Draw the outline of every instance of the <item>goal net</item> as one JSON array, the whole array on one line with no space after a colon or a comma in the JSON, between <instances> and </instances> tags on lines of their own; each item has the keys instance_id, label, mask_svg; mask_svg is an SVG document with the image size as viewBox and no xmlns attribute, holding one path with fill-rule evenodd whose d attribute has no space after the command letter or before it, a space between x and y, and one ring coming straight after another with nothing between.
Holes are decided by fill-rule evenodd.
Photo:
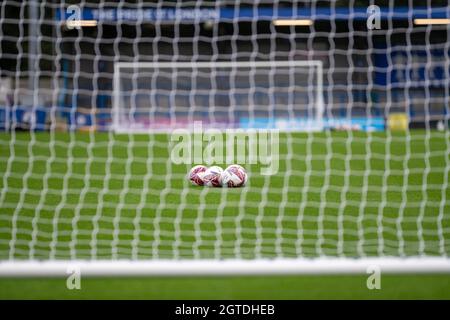
<instances>
[{"instance_id":1,"label":"goal net","mask_svg":"<svg viewBox=\"0 0 450 320\"><path fill-rule=\"evenodd\" d=\"M274 1L114 1L7 1L0 3L0 275L64 275L69 268L80 266L82 274L227 274L353 272L366 272L368 267L379 266L382 272L450 272L450 130L450 42L448 37L449 7L429 0L419 8L406 1L403 6L364 6L358 1L303 1L291 3ZM236 163L246 168L249 182L242 188L212 188L192 186L185 175L196 164L225 166ZM190 139L183 160L174 159L174 153L186 137ZM224 143L211 149L212 137Z\"/></svg>"}]
</instances>

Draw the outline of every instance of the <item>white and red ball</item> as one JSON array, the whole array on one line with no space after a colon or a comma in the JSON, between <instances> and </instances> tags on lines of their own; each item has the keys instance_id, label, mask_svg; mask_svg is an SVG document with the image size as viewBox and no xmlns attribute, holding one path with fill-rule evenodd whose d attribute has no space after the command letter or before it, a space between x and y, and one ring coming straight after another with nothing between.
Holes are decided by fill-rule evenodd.
<instances>
[{"instance_id":1,"label":"white and red ball","mask_svg":"<svg viewBox=\"0 0 450 320\"><path fill-rule=\"evenodd\" d=\"M214 187L221 187L222 185L222 176L223 170L221 167L217 166L211 166L205 171L203 176L202 178L205 186Z\"/></svg>"},{"instance_id":2,"label":"white and red ball","mask_svg":"<svg viewBox=\"0 0 450 320\"><path fill-rule=\"evenodd\" d=\"M247 181L248 177L248 176L245 170L242 166L234 164L229 166L223 171L222 176L222 184L223 186L232 188L236 187L240 187L244 186Z\"/></svg>"},{"instance_id":3,"label":"white and red ball","mask_svg":"<svg viewBox=\"0 0 450 320\"><path fill-rule=\"evenodd\" d=\"M208 168L206 166L202 165L195 165L190 171L188 177L192 184L200 186L203 186L204 184L203 177Z\"/></svg>"}]
</instances>

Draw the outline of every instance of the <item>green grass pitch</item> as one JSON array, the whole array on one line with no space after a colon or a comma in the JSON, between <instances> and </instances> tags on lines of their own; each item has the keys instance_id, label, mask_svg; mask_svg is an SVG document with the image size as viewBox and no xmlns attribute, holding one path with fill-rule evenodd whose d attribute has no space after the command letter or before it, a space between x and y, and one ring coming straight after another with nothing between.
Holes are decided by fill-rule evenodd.
<instances>
[{"instance_id":1,"label":"green grass pitch","mask_svg":"<svg viewBox=\"0 0 450 320\"><path fill-rule=\"evenodd\" d=\"M280 135L280 171L269 178L259 175L261 165L246 165L249 175L249 184L243 189L215 189L190 186L185 177L190 165L175 165L170 160L170 143L167 135L117 135L105 133L22 133L0 134L0 259L118 259L122 258L153 259L238 257L243 258L282 256L286 257L327 255L348 257L388 255L448 255L450 251L450 188L447 184L449 172L449 142L446 132L411 131L408 135L401 133L326 132L322 133L296 133ZM0 298L72 298L181 298L186 297L211 298L450 298L450 277L446 275L400 276L385 275L382 290L376 293L366 289L365 276L209 278L84 279L82 291L74 292L67 290L63 279L0 279Z\"/></svg>"}]
</instances>

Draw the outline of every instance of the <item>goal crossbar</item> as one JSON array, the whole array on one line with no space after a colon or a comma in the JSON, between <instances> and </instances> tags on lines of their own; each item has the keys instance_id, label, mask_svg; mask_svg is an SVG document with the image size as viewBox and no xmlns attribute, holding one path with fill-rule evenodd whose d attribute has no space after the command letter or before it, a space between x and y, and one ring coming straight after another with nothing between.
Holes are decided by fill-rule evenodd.
<instances>
[{"instance_id":1,"label":"goal crossbar","mask_svg":"<svg viewBox=\"0 0 450 320\"><path fill-rule=\"evenodd\" d=\"M0 277L37 277L42 276L63 277L77 269L82 276L222 276L245 275L303 275L326 274L364 274L378 270L382 273L450 273L450 259L442 257L414 257L402 258L398 257L368 258L338 258L324 257L311 259L303 258L294 259L222 260L179 260L133 261L120 260L114 261L107 260L89 261L80 260L64 261L6 261L0 262Z\"/></svg>"}]
</instances>

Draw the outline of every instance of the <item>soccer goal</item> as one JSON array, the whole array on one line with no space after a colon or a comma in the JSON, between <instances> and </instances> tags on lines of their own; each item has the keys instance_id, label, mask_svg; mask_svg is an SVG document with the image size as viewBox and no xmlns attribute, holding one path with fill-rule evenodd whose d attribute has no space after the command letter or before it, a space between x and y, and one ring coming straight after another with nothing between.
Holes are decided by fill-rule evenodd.
<instances>
[{"instance_id":1,"label":"soccer goal","mask_svg":"<svg viewBox=\"0 0 450 320\"><path fill-rule=\"evenodd\" d=\"M323 62L318 60L307 61L256 61L180 62L116 62L114 70L113 130L119 133L166 132L178 128L191 128L196 121L202 122L203 128L278 129L296 131L319 131L323 129Z\"/></svg>"},{"instance_id":2,"label":"soccer goal","mask_svg":"<svg viewBox=\"0 0 450 320\"><path fill-rule=\"evenodd\" d=\"M450 7L433 7L428 1L423 7L390 5L370 12L357 1L211 1L121 1L110 2L80 1L79 10L70 10L64 1L9 1L0 5L0 276L63 276L78 268L82 275L234 275L351 273L382 272L450 272L450 56L449 28L444 23L450 16ZM192 167L205 161L178 162L173 160L173 131L195 135L201 124L199 150L204 155L213 136L225 139L228 130L244 135L244 150L258 150L258 157L241 159L227 149L221 150L225 160L208 164L224 167L239 163L249 176L246 185L240 188L194 187L186 177ZM268 139L273 132L275 170L262 174L269 164L262 160L260 140L251 140L249 134Z\"/></svg>"}]
</instances>

